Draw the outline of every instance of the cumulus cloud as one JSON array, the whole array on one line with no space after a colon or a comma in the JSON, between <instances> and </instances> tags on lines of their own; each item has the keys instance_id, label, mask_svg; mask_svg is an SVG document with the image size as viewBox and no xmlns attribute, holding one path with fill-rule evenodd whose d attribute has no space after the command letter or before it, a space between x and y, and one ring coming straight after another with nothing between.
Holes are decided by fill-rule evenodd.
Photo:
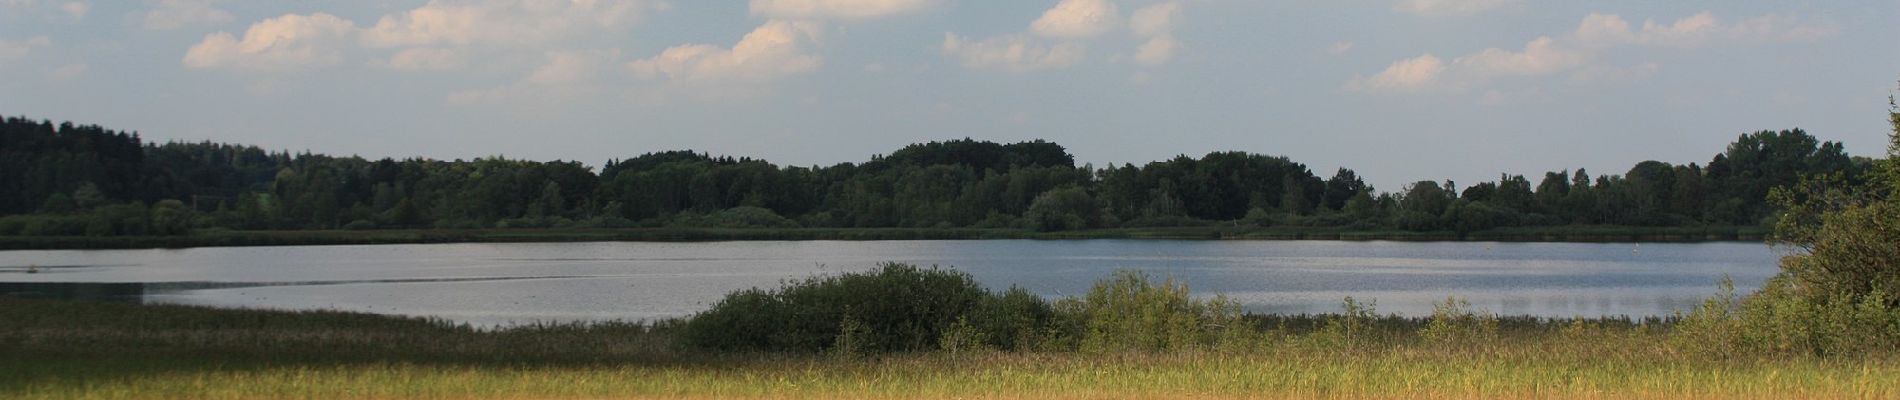
<instances>
[{"instance_id":1,"label":"cumulus cloud","mask_svg":"<svg viewBox=\"0 0 1900 400\"><path fill-rule=\"evenodd\" d=\"M821 57L810 53L810 48L819 41L822 31L817 23L771 20L750 32L729 48L706 44L693 44L670 47L654 57L631 62L627 67L637 75L645 79L664 78L679 81L721 81L730 80L763 81L815 71L822 63Z\"/></svg>"},{"instance_id":2,"label":"cumulus cloud","mask_svg":"<svg viewBox=\"0 0 1900 400\"><path fill-rule=\"evenodd\" d=\"M1138 47L1134 59L1139 63L1145 65L1158 65L1166 63L1172 58L1178 44L1170 34L1152 38Z\"/></svg>"},{"instance_id":3,"label":"cumulus cloud","mask_svg":"<svg viewBox=\"0 0 1900 400\"><path fill-rule=\"evenodd\" d=\"M1574 35L1580 43L1597 47L1633 45L1686 48L1703 46L1718 41L1769 42L1804 41L1816 39L1838 33L1838 27L1824 24L1805 24L1790 18L1774 15L1767 15L1726 23L1707 11L1665 24L1646 20L1640 29L1633 29L1630 23L1618 15L1590 14L1581 22Z\"/></svg>"},{"instance_id":4,"label":"cumulus cloud","mask_svg":"<svg viewBox=\"0 0 1900 400\"><path fill-rule=\"evenodd\" d=\"M750 9L752 14L770 18L789 19L867 19L912 13L931 7L937 0L751 0Z\"/></svg>"},{"instance_id":5,"label":"cumulus cloud","mask_svg":"<svg viewBox=\"0 0 1900 400\"><path fill-rule=\"evenodd\" d=\"M542 44L552 40L572 37L605 29L619 28L635 19L643 8L643 3L638 1L590 0L557 1L535 0L433 0L426 5L400 13L384 16L362 33L361 40L364 45L375 48L414 46L487 44L526 45Z\"/></svg>"},{"instance_id":6,"label":"cumulus cloud","mask_svg":"<svg viewBox=\"0 0 1900 400\"><path fill-rule=\"evenodd\" d=\"M1134 12L1130 20L1130 26L1135 36L1148 38L1138 47L1134 58L1137 63L1150 66L1164 64L1171 60L1179 44L1173 34L1174 25L1179 18L1181 5L1178 1L1171 1L1143 7Z\"/></svg>"},{"instance_id":7,"label":"cumulus cloud","mask_svg":"<svg viewBox=\"0 0 1900 400\"><path fill-rule=\"evenodd\" d=\"M339 62L345 42L355 31L354 23L329 14L317 13L308 15L289 14L264 20L250 26L241 38L226 32L211 33L188 50L183 60L184 65L195 68L229 67L256 70L284 70L332 65Z\"/></svg>"},{"instance_id":8,"label":"cumulus cloud","mask_svg":"<svg viewBox=\"0 0 1900 400\"><path fill-rule=\"evenodd\" d=\"M984 39L966 38L953 32L945 34L945 39L940 48L943 55L955 59L967 68L999 70L1018 73L1069 67L1080 63L1087 58L1088 43L1095 42L1106 33L1122 31L1133 37L1134 63L1146 66L1165 64L1174 58L1182 45L1173 32L1181 17L1182 1L1176 0L1155 3L1139 8L1124 19L1117 4L1107 0L1062 0L1029 24L1027 33L1004 34ZM1125 52L1110 57L1110 63L1130 58Z\"/></svg>"},{"instance_id":9,"label":"cumulus cloud","mask_svg":"<svg viewBox=\"0 0 1900 400\"><path fill-rule=\"evenodd\" d=\"M1470 16L1521 4L1523 0L1402 0L1394 8L1395 10L1425 17L1457 17Z\"/></svg>"},{"instance_id":10,"label":"cumulus cloud","mask_svg":"<svg viewBox=\"0 0 1900 400\"><path fill-rule=\"evenodd\" d=\"M177 29L190 26L213 26L228 23L234 18L231 14L214 6L215 0L159 0L155 6L144 14L142 20L143 28L153 30L166 30Z\"/></svg>"},{"instance_id":11,"label":"cumulus cloud","mask_svg":"<svg viewBox=\"0 0 1900 400\"><path fill-rule=\"evenodd\" d=\"M1639 30L1617 15L1593 14L1585 17L1574 31L1559 37L1539 37L1525 44L1521 50L1490 48L1455 58L1448 64L1431 55L1399 61L1372 78L1357 78L1347 84L1352 88L1375 90L1387 89L1412 91L1429 88L1462 88L1479 85L1499 78L1515 76L1544 76L1572 72L1568 82L1574 85L1614 83L1643 79L1653 74L1659 67L1652 63L1622 68L1592 65L1598 54L1616 47L1627 46L1682 48L1698 47L1718 42L1777 42L1810 40L1836 33L1831 25L1803 24L1788 18L1772 15L1725 22L1704 11L1666 24L1646 21Z\"/></svg>"},{"instance_id":12,"label":"cumulus cloud","mask_svg":"<svg viewBox=\"0 0 1900 400\"><path fill-rule=\"evenodd\" d=\"M1459 58L1453 63L1462 68L1468 68L1472 73L1489 76L1500 75L1544 75L1572 68L1586 61L1588 54L1577 50L1564 48L1549 37L1540 37L1524 45L1524 50L1515 52L1497 48L1491 48Z\"/></svg>"},{"instance_id":13,"label":"cumulus cloud","mask_svg":"<svg viewBox=\"0 0 1900 400\"><path fill-rule=\"evenodd\" d=\"M50 47L52 43L48 37L44 36L37 36L27 39L14 41L4 40L0 40L0 64L9 63L15 61L24 59L35 50Z\"/></svg>"},{"instance_id":14,"label":"cumulus cloud","mask_svg":"<svg viewBox=\"0 0 1900 400\"><path fill-rule=\"evenodd\" d=\"M597 84L603 77L604 73L622 57L620 51L615 49L601 50L568 50L548 52L543 56L543 61L523 78L511 84L488 89L469 90L452 93L445 99L449 104L460 106L506 104L542 104L559 103L585 97L605 90L604 85Z\"/></svg>"},{"instance_id":15,"label":"cumulus cloud","mask_svg":"<svg viewBox=\"0 0 1900 400\"><path fill-rule=\"evenodd\" d=\"M1429 87L1445 70L1445 64L1441 59L1430 54L1420 56L1395 62L1379 73L1369 78L1356 78L1347 84L1349 89L1379 91L1416 91Z\"/></svg>"},{"instance_id":16,"label":"cumulus cloud","mask_svg":"<svg viewBox=\"0 0 1900 400\"><path fill-rule=\"evenodd\" d=\"M1031 23L1031 31L1041 36L1057 38L1084 38L1097 36L1117 27L1122 21L1116 5L1105 0L1063 0L1054 7L1044 12L1041 17Z\"/></svg>"},{"instance_id":17,"label":"cumulus cloud","mask_svg":"<svg viewBox=\"0 0 1900 400\"><path fill-rule=\"evenodd\" d=\"M1072 42L1064 42L1048 45L1033 43L1030 38L1019 35L1005 36L974 42L947 32L941 48L942 53L958 60L966 67L978 69L994 69L1015 72L1023 72L1066 67L1080 62L1086 53L1084 45Z\"/></svg>"},{"instance_id":18,"label":"cumulus cloud","mask_svg":"<svg viewBox=\"0 0 1900 400\"><path fill-rule=\"evenodd\" d=\"M1130 25L1136 36L1150 37L1168 34L1172 31L1180 16L1181 3L1176 0L1152 5L1136 10L1130 18Z\"/></svg>"}]
</instances>

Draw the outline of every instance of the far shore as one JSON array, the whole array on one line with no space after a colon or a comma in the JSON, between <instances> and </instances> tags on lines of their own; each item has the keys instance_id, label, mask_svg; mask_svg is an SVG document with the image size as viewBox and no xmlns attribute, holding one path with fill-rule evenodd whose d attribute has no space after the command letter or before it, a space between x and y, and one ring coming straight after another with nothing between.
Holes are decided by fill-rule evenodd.
<instances>
[{"instance_id":1,"label":"far shore","mask_svg":"<svg viewBox=\"0 0 1900 400\"><path fill-rule=\"evenodd\" d=\"M612 242L772 241L781 240L981 240L1014 239L1068 240L1103 239L1425 241L1568 242L1688 242L1763 241L1770 230L1752 226L1663 227L1591 226L1522 227L1460 233L1451 231L1423 232L1293 227L1202 227L1127 228L1048 232L1013 229L919 228L818 228L764 229L660 228L590 229L572 228L518 229L456 229L241 231L210 230L182 236L0 236L0 250L121 249L268 246L465 243Z\"/></svg>"}]
</instances>

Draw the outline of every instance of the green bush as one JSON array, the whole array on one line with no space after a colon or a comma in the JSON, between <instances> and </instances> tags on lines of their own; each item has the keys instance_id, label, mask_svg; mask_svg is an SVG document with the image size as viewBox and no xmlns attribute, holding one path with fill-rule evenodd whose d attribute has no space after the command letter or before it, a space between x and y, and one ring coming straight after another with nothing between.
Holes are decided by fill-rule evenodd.
<instances>
[{"instance_id":1,"label":"green bush","mask_svg":"<svg viewBox=\"0 0 1900 400\"><path fill-rule=\"evenodd\" d=\"M833 351L845 353L919 351L943 348L945 334L962 322L965 329L976 323L985 331L979 333L959 332L964 337L951 339L1016 346L1002 341L1019 340L1023 331L1038 331L1037 324L1047 320L1047 304L1037 305L1039 298L1015 291L999 296L984 289L965 273L934 268L924 269L900 263L887 263L872 271L814 277L789 283L777 290L747 289L730 294L707 311L691 316L681 335L686 345L707 349L769 351Z\"/></svg>"},{"instance_id":2,"label":"green bush","mask_svg":"<svg viewBox=\"0 0 1900 400\"><path fill-rule=\"evenodd\" d=\"M1723 295L1711 299L1684 319L1671 338L1680 350L1726 356L1742 353L1808 354L1826 356L1860 356L1900 353L1900 196L1894 196L1900 189L1900 108L1890 100L1889 118L1893 126L1888 159L1881 161L1876 172L1882 176L1869 187L1857 188L1839 184L1840 176L1805 177L1798 185L1775 189L1770 196L1781 209L1775 217L1775 241L1796 250L1781 260L1782 272L1766 283L1761 290L1738 302L1725 279Z\"/></svg>"},{"instance_id":3,"label":"green bush","mask_svg":"<svg viewBox=\"0 0 1900 400\"><path fill-rule=\"evenodd\" d=\"M1176 282L1171 278L1156 282L1143 272L1123 270L1104 280L1097 282L1086 296L1061 300L1056 305L1065 320L1069 336L1077 341L1076 347L1082 351L1095 352L1161 351L1215 347L1233 329L1242 329L1238 304L1223 297L1205 300L1191 298L1185 284Z\"/></svg>"},{"instance_id":4,"label":"green bush","mask_svg":"<svg viewBox=\"0 0 1900 400\"><path fill-rule=\"evenodd\" d=\"M1048 350L1058 333L1054 328L1057 315L1055 309L1044 299L1019 287L1013 287L999 295L986 296L972 315L969 322L976 336L974 341L993 349L1022 351L1031 350Z\"/></svg>"}]
</instances>

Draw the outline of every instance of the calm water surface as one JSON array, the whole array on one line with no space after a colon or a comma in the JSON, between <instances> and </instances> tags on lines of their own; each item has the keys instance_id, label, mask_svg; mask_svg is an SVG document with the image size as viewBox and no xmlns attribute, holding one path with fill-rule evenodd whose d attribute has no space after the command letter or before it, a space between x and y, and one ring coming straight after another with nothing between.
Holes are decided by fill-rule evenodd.
<instances>
[{"instance_id":1,"label":"calm water surface","mask_svg":"<svg viewBox=\"0 0 1900 400\"><path fill-rule=\"evenodd\" d=\"M332 309L433 317L487 326L545 321L634 320L687 315L707 308L729 290L775 286L784 279L868 269L885 260L951 267L970 273L990 288L1019 286L1050 297L1079 294L1116 269L1138 269L1184 281L1199 295L1225 294L1253 312L1311 313L1336 311L1345 296L1375 300L1378 312L1428 316L1433 302L1455 295L1496 313L1549 316L1662 315L1688 308L1713 292L1722 276L1732 277L1739 290L1751 290L1776 272L1777 250L1759 243L1652 244L1296 241L1001 240L993 241L778 241L687 243L576 243L319 246L79 251L0 251L0 291L74 292L73 286L22 285L47 282L113 283L107 293L130 293L143 302L290 309Z\"/></svg>"}]
</instances>

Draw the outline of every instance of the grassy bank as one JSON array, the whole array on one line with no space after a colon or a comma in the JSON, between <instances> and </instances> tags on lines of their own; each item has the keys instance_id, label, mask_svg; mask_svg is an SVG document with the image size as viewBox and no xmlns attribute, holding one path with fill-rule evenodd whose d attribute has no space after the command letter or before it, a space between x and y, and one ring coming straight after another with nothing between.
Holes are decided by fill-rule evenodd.
<instances>
[{"instance_id":1,"label":"grassy bank","mask_svg":"<svg viewBox=\"0 0 1900 400\"><path fill-rule=\"evenodd\" d=\"M746 398L1124 398L1128 397L1459 398L1891 398L1900 395L1900 365L1887 358L1823 358L1799 356L1719 357L1675 350L1667 343L1674 321L1501 319L1496 336L1482 342L1447 342L1428 338L1429 320L1386 317L1365 320L1356 333L1343 337L1327 329L1338 316L1252 316L1243 318L1255 334L1217 347L1165 352L1007 352L991 350L853 355L818 353L708 352L675 345L678 325L603 324L523 327L497 331L480 331L431 321L339 312L286 312L0 298L0 398L602 398L607 397Z\"/></svg>"},{"instance_id":2,"label":"grassy bank","mask_svg":"<svg viewBox=\"0 0 1900 400\"><path fill-rule=\"evenodd\" d=\"M1466 233L1285 227L1190 227L1106 229L1056 232L1041 232L1013 229L858 228L740 229L670 228L614 229L535 229L243 231L206 231L184 236L0 236L0 250L37 249L114 249L255 246L533 242L797 240L963 240L986 239L1110 239L1271 240L1522 241L1567 242L1647 242L1760 241L1768 231L1761 227L1674 227L1562 226L1558 227L1508 228Z\"/></svg>"}]
</instances>

